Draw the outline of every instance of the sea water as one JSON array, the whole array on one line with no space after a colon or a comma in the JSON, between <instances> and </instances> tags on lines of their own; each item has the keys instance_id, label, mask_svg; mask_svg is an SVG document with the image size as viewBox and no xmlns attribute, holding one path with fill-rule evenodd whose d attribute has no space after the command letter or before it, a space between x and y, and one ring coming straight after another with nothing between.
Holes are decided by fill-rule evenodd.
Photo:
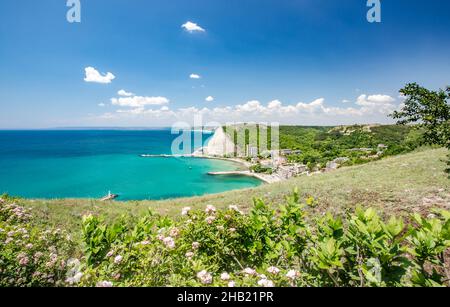
<instances>
[{"instance_id":1,"label":"sea water","mask_svg":"<svg viewBox=\"0 0 450 307\"><path fill-rule=\"evenodd\" d=\"M29 198L100 198L110 192L120 195L119 200L163 199L201 195L257 186L262 183L258 180L250 177L236 176L214 177L206 173L214 171L227 171L239 169L240 165L229 161L189 158L142 158L141 154L171 154L171 143L179 135L173 135L169 129L159 129L157 130L64 130L0 131L0 193ZM203 135L204 144L207 142L209 135Z\"/></svg>"}]
</instances>

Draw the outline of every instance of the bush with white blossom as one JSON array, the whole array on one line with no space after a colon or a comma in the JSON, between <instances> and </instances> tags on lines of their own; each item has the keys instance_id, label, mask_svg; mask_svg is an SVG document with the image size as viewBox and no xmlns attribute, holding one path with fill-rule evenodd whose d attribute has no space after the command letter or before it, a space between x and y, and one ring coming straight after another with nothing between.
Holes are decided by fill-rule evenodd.
<instances>
[{"instance_id":1,"label":"bush with white blossom","mask_svg":"<svg viewBox=\"0 0 450 307\"><path fill-rule=\"evenodd\" d=\"M294 192L282 205L272 207L261 200L255 200L252 208L245 214L235 205L221 211L211 204L200 210L185 207L178 217L171 218L150 213L137 220L119 219L113 224L104 222L100 217L89 215L84 217L82 225L81 250L74 252L75 243L67 239L65 232L55 229L39 229L31 222L32 214L4 199L0 203L0 241L4 246L0 252L0 286L79 286L102 287L151 286L289 287L302 286L429 286L448 285L448 273L450 238L450 213L446 211L435 212L433 217L424 218L416 213L407 227L401 218L392 217L388 222L383 221L373 209L357 209L355 213L341 218L327 214L315 219L304 219L309 207L301 201L298 193Z\"/></svg>"}]
</instances>

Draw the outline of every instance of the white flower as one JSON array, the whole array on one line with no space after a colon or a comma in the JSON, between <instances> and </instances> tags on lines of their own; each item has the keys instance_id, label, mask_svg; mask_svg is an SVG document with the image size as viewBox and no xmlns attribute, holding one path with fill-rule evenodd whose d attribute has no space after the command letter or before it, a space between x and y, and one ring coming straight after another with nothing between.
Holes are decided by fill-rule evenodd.
<instances>
[{"instance_id":1,"label":"white flower","mask_svg":"<svg viewBox=\"0 0 450 307\"><path fill-rule=\"evenodd\" d=\"M167 237L163 239L163 243L165 244L167 248L171 249L175 248L175 242L173 238L171 237Z\"/></svg>"},{"instance_id":2,"label":"white flower","mask_svg":"<svg viewBox=\"0 0 450 307\"><path fill-rule=\"evenodd\" d=\"M194 253L190 251L191 252L188 252L184 255L189 259L191 259L194 255Z\"/></svg>"},{"instance_id":3,"label":"white flower","mask_svg":"<svg viewBox=\"0 0 450 307\"><path fill-rule=\"evenodd\" d=\"M239 213L243 214L242 213L239 209L237 205L231 205L230 204L229 209L238 213Z\"/></svg>"},{"instance_id":4,"label":"white flower","mask_svg":"<svg viewBox=\"0 0 450 307\"><path fill-rule=\"evenodd\" d=\"M83 273L79 272L78 272L72 277L68 277L66 280L66 282L72 285L72 284L77 283L80 281L83 275Z\"/></svg>"},{"instance_id":5,"label":"white flower","mask_svg":"<svg viewBox=\"0 0 450 307\"><path fill-rule=\"evenodd\" d=\"M205 220L208 224L212 224L215 219L215 217L214 216L210 216L205 219Z\"/></svg>"},{"instance_id":6,"label":"white flower","mask_svg":"<svg viewBox=\"0 0 450 307\"><path fill-rule=\"evenodd\" d=\"M195 250L199 248L200 247L200 243L198 242L193 242L192 244L192 248Z\"/></svg>"},{"instance_id":7,"label":"white flower","mask_svg":"<svg viewBox=\"0 0 450 307\"><path fill-rule=\"evenodd\" d=\"M272 274L276 274L275 275L279 273L281 271L276 267L272 266L268 268L267 271L268 272Z\"/></svg>"},{"instance_id":8,"label":"white flower","mask_svg":"<svg viewBox=\"0 0 450 307\"><path fill-rule=\"evenodd\" d=\"M289 270L286 275L286 277L292 280L294 280L301 274L298 271L294 270Z\"/></svg>"},{"instance_id":9,"label":"white flower","mask_svg":"<svg viewBox=\"0 0 450 307\"><path fill-rule=\"evenodd\" d=\"M22 266L27 266L29 262L29 258L25 256L21 257L23 258L19 258L19 264Z\"/></svg>"},{"instance_id":10,"label":"white flower","mask_svg":"<svg viewBox=\"0 0 450 307\"><path fill-rule=\"evenodd\" d=\"M120 255L116 256L114 259L114 263L117 264L118 264L122 261L123 257Z\"/></svg>"},{"instance_id":11,"label":"white flower","mask_svg":"<svg viewBox=\"0 0 450 307\"><path fill-rule=\"evenodd\" d=\"M230 279L230 275L228 273L224 272L225 273L222 273L220 278L222 278L220 279L226 281Z\"/></svg>"},{"instance_id":12,"label":"white flower","mask_svg":"<svg viewBox=\"0 0 450 307\"><path fill-rule=\"evenodd\" d=\"M98 282L96 285L96 287L113 287L113 283L108 281L100 281L102 282Z\"/></svg>"},{"instance_id":13,"label":"white flower","mask_svg":"<svg viewBox=\"0 0 450 307\"><path fill-rule=\"evenodd\" d=\"M113 252L112 250L108 252L106 256L107 257L112 257L114 254L114 250Z\"/></svg>"},{"instance_id":14,"label":"white flower","mask_svg":"<svg viewBox=\"0 0 450 307\"><path fill-rule=\"evenodd\" d=\"M171 235L169 236L176 237L178 236L180 232L178 228L172 228L169 233Z\"/></svg>"},{"instance_id":15,"label":"white flower","mask_svg":"<svg viewBox=\"0 0 450 307\"><path fill-rule=\"evenodd\" d=\"M182 215L184 216L188 215L191 210L191 207L184 207L182 210Z\"/></svg>"},{"instance_id":16,"label":"white flower","mask_svg":"<svg viewBox=\"0 0 450 307\"><path fill-rule=\"evenodd\" d=\"M235 287L235 282L233 281L229 281L228 283L228 287Z\"/></svg>"},{"instance_id":17,"label":"white flower","mask_svg":"<svg viewBox=\"0 0 450 307\"><path fill-rule=\"evenodd\" d=\"M216 208L215 207L211 205L207 205L206 209L205 210L206 213L209 214L214 214L216 212Z\"/></svg>"},{"instance_id":18,"label":"white flower","mask_svg":"<svg viewBox=\"0 0 450 307\"><path fill-rule=\"evenodd\" d=\"M224 230L224 226L220 225L218 227L217 225L217 229L220 231L223 231Z\"/></svg>"},{"instance_id":19,"label":"white flower","mask_svg":"<svg viewBox=\"0 0 450 307\"><path fill-rule=\"evenodd\" d=\"M83 273L79 272L75 274L73 278L74 282L77 283L80 281L83 275Z\"/></svg>"},{"instance_id":20,"label":"white flower","mask_svg":"<svg viewBox=\"0 0 450 307\"><path fill-rule=\"evenodd\" d=\"M232 233L236 232L236 228L231 228L228 230Z\"/></svg>"},{"instance_id":21,"label":"white flower","mask_svg":"<svg viewBox=\"0 0 450 307\"><path fill-rule=\"evenodd\" d=\"M72 267L79 267L80 265L80 261L76 258L70 258L67 262L67 266ZM34 256L38 258L42 256L42 253L41 252L37 252Z\"/></svg>"},{"instance_id":22,"label":"white flower","mask_svg":"<svg viewBox=\"0 0 450 307\"><path fill-rule=\"evenodd\" d=\"M203 270L197 274L197 278L199 278L202 283L205 284L211 284L212 282L212 275L205 270Z\"/></svg>"},{"instance_id":23,"label":"white flower","mask_svg":"<svg viewBox=\"0 0 450 307\"><path fill-rule=\"evenodd\" d=\"M264 287L274 287L274 283L270 280L264 278L258 281L258 285Z\"/></svg>"},{"instance_id":24,"label":"white flower","mask_svg":"<svg viewBox=\"0 0 450 307\"><path fill-rule=\"evenodd\" d=\"M256 273L256 271L250 268L246 268L243 270L243 274L244 273L248 275L255 275Z\"/></svg>"}]
</instances>

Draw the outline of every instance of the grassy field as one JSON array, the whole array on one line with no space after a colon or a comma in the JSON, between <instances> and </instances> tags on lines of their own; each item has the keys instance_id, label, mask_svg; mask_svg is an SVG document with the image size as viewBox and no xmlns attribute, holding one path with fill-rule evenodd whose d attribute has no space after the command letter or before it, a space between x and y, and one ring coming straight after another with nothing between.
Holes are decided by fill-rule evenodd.
<instances>
[{"instance_id":1,"label":"grassy field","mask_svg":"<svg viewBox=\"0 0 450 307\"><path fill-rule=\"evenodd\" d=\"M193 208L197 208L212 204L220 208L234 203L244 209L248 208L252 203L253 198L262 198L275 204L279 203L297 187L303 196L314 196L318 202L318 206L313 210L319 213L329 211L340 214L352 209L359 205L366 207L370 206L378 209L381 214L386 215L397 214L406 215L414 212L427 213L433 208L438 207L450 209L450 181L444 173L446 153L446 149L422 149L415 152L388 158L367 164L339 169L333 172L306 177L295 178L284 182L254 188L192 198L157 201L122 202L108 202L104 203L96 200L80 199L48 200L20 200L21 205L33 208L33 214L38 216L40 221L44 224L53 225L76 232L80 231L81 220L83 215L89 213L102 216L107 220L113 220L124 214L131 218L141 215L149 209L164 215L179 215L182 207L189 206Z\"/></svg>"}]
</instances>

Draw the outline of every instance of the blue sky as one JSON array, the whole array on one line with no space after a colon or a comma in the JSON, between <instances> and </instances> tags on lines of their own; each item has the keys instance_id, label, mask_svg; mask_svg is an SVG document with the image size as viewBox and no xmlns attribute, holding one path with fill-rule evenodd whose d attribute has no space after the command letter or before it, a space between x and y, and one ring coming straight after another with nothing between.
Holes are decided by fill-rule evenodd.
<instances>
[{"instance_id":1,"label":"blue sky","mask_svg":"<svg viewBox=\"0 0 450 307\"><path fill-rule=\"evenodd\" d=\"M278 0L173 0L167 1L129 0L81 0L81 23L67 23L66 0L2 0L0 4L0 128L37 128L71 126L170 126L174 121L191 120L194 114L202 114L206 120L225 121L277 121L287 124L339 124L389 122L385 115L402 103L397 91L406 83L415 81L434 90L450 84L450 2L446 0L417 1L409 0L382 0L382 23L368 23L366 19L366 0ZM111 72L115 78L109 83L86 82L85 71L90 66L103 75ZM181 26L189 21L205 30L189 32ZM119 95L118 90L124 90L129 96ZM191 74L199 75L200 79L189 78Z\"/></svg>"}]
</instances>

